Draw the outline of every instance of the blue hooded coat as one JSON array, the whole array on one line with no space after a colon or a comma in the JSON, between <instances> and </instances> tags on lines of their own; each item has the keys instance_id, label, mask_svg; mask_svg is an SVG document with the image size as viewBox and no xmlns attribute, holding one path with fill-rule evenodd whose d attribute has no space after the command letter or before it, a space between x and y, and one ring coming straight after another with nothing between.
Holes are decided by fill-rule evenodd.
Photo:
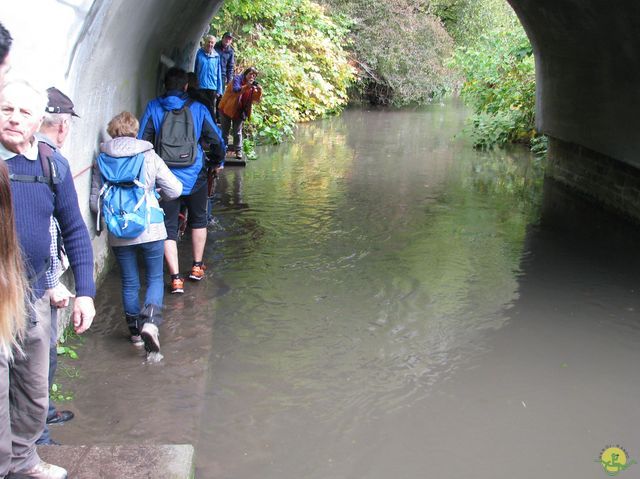
<instances>
[{"instance_id":1,"label":"blue hooded coat","mask_svg":"<svg viewBox=\"0 0 640 479\"><path fill-rule=\"evenodd\" d=\"M195 66L194 70L198 78L198 81L201 89L205 89L217 91L218 94L222 94L225 86L223 80L221 57L215 49L209 54L200 48L197 53L195 61Z\"/></svg>"},{"instance_id":2,"label":"blue hooded coat","mask_svg":"<svg viewBox=\"0 0 640 479\"><path fill-rule=\"evenodd\" d=\"M193 117L197 150L195 162L190 166L182 168L170 168L173 174L179 179L183 186L182 195L189 195L192 191L204 168L204 156L202 144L209 145L211 161L223 163L226 148L219 129L213 120L207 108L201 103L194 101L189 107ZM140 129L137 137L156 144L156 133L160 131L165 114L169 111L182 108L189 98L185 93L178 91L171 91L149 102L140 122Z\"/></svg>"}]
</instances>

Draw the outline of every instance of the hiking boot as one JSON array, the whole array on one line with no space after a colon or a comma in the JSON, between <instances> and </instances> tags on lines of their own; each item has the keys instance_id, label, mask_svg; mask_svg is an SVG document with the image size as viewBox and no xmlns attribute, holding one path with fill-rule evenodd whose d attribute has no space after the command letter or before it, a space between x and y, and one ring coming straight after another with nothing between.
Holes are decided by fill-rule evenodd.
<instances>
[{"instance_id":1,"label":"hiking boot","mask_svg":"<svg viewBox=\"0 0 640 479\"><path fill-rule=\"evenodd\" d=\"M125 313L125 319L129 328L130 338L131 343L135 346L141 346L143 343L140 333L139 327L140 323L139 319L139 315Z\"/></svg>"},{"instance_id":2,"label":"hiking boot","mask_svg":"<svg viewBox=\"0 0 640 479\"><path fill-rule=\"evenodd\" d=\"M242 151L236 151L235 154L235 158L238 159L242 159L243 157Z\"/></svg>"},{"instance_id":3,"label":"hiking boot","mask_svg":"<svg viewBox=\"0 0 640 479\"><path fill-rule=\"evenodd\" d=\"M158 353L160 350L159 333L158 328L154 323L148 322L143 325L141 335L145 346L145 350L150 353Z\"/></svg>"},{"instance_id":4,"label":"hiking boot","mask_svg":"<svg viewBox=\"0 0 640 479\"><path fill-rule=\"evenodd\" d=\"M199 281L203 279L205 274L206 266L203 264L199 265L193 265L190 273L189 278L196 281Z\"/></svg>"},{"instance_id":5,"label":"hiking boot","mask_svg":"<svg viewBox=\"0 0 640 479\"><path fill-rule=\"evenodd\" d=\"M27 471L23 471L10 473L7 477L9 479L67 479L67 472L64 468L41 461L35 466Z\"/></svg>"},{"instance_id":6,"label":"hiking boot","mask_svg":"<svg viewBox=\"0 0 640 479\"><path fill-rule=\"evenodd\" d=\"M184 293L184 279L182 278L175 278L171 280L170 289L171 287L171 294L180 294Z\"/></svg>"},{"instance_id":7,"label":"hiking boot","mask_svg":"<svg viewBox=\"0 0 640 479\"><path fill-rule=\"evenodd\" d=\"M46 419L46 424L63 424L73 419L74 417L74 412L67 410L61 411L56 411L54 415Z\"/></svg>"}]
</instances>

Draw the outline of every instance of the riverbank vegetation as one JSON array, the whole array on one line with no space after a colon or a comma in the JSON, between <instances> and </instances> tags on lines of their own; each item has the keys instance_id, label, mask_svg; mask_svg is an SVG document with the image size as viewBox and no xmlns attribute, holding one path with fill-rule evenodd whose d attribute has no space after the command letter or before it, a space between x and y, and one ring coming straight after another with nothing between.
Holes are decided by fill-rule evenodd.
<instances>
[{"instance_id":1,"label":"riverbank vegetation","mask_svg":"<svg viewBox=\"0 0 640 479\"><path fill-rule=\"evenodd\" d=\"M515 14L505 0L400 0L392 2L377 0L299 0L228 0L211 23L211 31L219 36L225 31L234 31L239 71L252 64L258 68L264 91L263 102L254 108L253 118L246 128L250 141L279 142L293 135L296 123L339 112L349 102L359 101L394 107L425 104L449 94L460 94L473 113L469 124L475 147L486 148L512 143L541 144L534 126L535 66L531 45Z\"/></svg>"},{"instance_id":2,"label":"riverbank vegetation","mask_svg":"<svg viewBox=\"0 0 640 479\"><path fill-rule=\"evenodd\" d=\"M324 11L323 7L308 0L228 0L212 22L213 32L219 36L225 31L233 31L236 38L234 46L237 52L237 72L254 65L260 73L258 80L263 88L263 101L254 107L251 120L244 132L251 138L272 142L279 142L292 135L295 124L338 112L346 105L348 98L347 90L354 78L354 69L349 63L344 41L350 24L344 19L330 17Z\"/></svg>"}]
</instances>

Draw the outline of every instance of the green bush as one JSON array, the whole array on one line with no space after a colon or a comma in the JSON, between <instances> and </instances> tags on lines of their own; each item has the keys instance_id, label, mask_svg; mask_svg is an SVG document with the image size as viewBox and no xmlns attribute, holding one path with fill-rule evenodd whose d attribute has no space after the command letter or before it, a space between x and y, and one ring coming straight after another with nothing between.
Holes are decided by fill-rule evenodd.
<instances>
[{"instance_id":1,"label":"green bush","mask_svg":"<svg viewBox=\"0 0 640 479\"><path fill-rule=\"evenodd\" d=\"M258 80L263 87L263 101L254 106L251 120L245 127L245 132L257 142L277 143L293 135L296 123L310 120L340 111L348 101L347 90L354 78L354 70L348 62L347 53L343 48L348 26L344 19L332 18L325 13L324 8L308 0L228 0L211 24L212 33L219 35L226 30L234 32L238 72L251 65L256 67L260 73Z\"/></svg>"},{"instance_id":2,"label":"green bush","mask_svg":"<svg viewBox=\"0 0 640 479\"><path fill-rule=\"evenodd\" d=\"M535 67L532 47L522 27L508 29L499 28L480 36L474 45L458 47L453 57L453 64L460 69L465 78L461 92L463 100L474 109L474 115L471 120L474 143L478 147L490 147L512 142L530 143L537 135L535 128Z\"/></svg>"},{"instance_id":3,"label":"green bush","mask_svg":"<svg viewBox=\"0 0 640 479\"><path fill-rule=\"evenodd\" d=\"M337 12L352 19L351 33L354 62L357 66L360 92L370 103L398 106L426 104L434 97L449 89L454 82L454 72L444 63L453 51L453 42L439 18L430 12L430 2L426 0L324 0Z\"/></svg>"}]
</instances>

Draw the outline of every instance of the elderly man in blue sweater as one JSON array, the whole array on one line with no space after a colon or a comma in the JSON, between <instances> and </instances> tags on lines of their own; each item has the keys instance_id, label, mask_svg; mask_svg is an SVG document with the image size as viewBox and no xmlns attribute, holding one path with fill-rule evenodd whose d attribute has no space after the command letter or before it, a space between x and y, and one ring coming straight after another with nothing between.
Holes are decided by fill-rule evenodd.
<instances>
[{"instance_id":1,"label":"elderly man in blue sweater","mask_svg":"<svg viewBox=\"0 0 640 479\"><path fill-rule=\"evenodd\" d=\"M200 90L206 98L207 102L206 106L211 114L212 118L216 119L216 107L217 99L223 94L225 86L223 81L222 60L218 52L215 50L216 38L211 35L206 35L203 40L203 47L199 49L196 55L194 70L198 79Z\"/></svg>"},{"instance_id":2,"label":"elderly man in blue sweater","mask_svg":"<svg viewBox=\"0 0 640 479\"><path fill-rule=\"evenodd\" d=\"M68 476L64 469L44 462L38 456L35 443L43 432L48 406L48 373L51 312L48 295L45 291L45 276L50 260L50 221L52 214L58 221L75 280L77 297L74 303L72 318L75 331L80 334L89 328L95 315L94 302L93 255L89 235L78 206L77 196L68 162L60 154L36 139L35 134L41 126L48 97L23 79L6 82L0 91L0 158L7 163L10 173L16 227L26 270L29 277L33 307L27 322L27 329L22 344L25 355L17 354L14 363L0 362L0 391L10 390L8 395L0 395L0 478L10 473L20 477L62 479Z\"/></svg>"}]
</instances>

